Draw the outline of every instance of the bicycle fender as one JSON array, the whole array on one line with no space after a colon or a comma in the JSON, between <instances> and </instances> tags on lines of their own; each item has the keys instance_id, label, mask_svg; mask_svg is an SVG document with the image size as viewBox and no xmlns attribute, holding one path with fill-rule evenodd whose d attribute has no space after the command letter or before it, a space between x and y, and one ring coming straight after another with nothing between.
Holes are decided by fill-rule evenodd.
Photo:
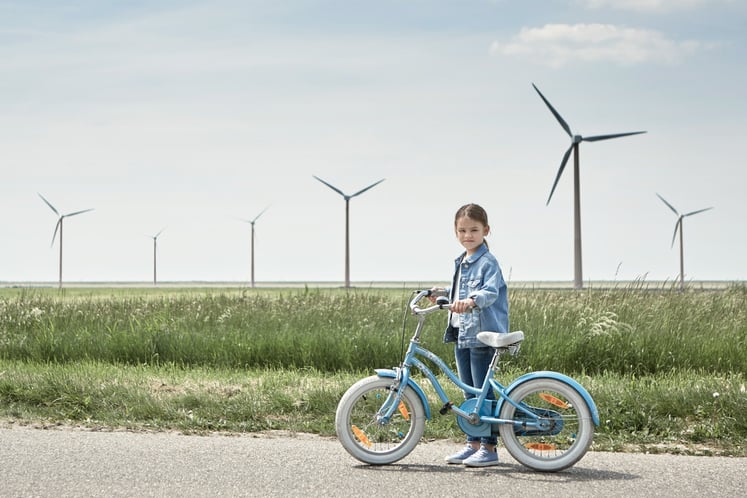
<instances>
[{"instance_id":1,"label":"bicycle fender","mask_svg":"<svg viewBox=\"0 0 747 498\"><path fill-rule=\"evenodd\" d=\"M431 418L430 404L429 404L425 394L418 384L415 383L412 379L408 379L408 386L417 394L421 401L425 411L426 420L430 420ZM390 378L397 378L397 375L395 371L390 369L375 369L376 373L379 377Z\"/></svg>"},{"instance_id":2,"label":"bicycle fender","mask_svg":"<svg viewBox=\"0 0 747 498\"><path fill-rule=\"evenodd\" d=\"M549 371L539 371L526 374L517 379L506 388L506 395L510 395L513 390L522 383L528 380L539 378L547 378L557 380L566 384L575 389L581 395L588 406L591 413L593 422L597 427L600 424L598 410L591 396L585 388L572 378L566 375L557 372ZM496 413L497 415L500 411L505 400L502 397L499 401Z\"/></svg>"}]
</instances>

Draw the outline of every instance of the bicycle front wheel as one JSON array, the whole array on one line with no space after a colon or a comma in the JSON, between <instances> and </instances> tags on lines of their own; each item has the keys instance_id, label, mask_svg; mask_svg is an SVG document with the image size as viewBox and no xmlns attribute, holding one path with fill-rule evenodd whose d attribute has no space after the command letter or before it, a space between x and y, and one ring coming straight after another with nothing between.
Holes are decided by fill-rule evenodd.
<instances>
[{"instance_id":1,"label":"bicycle front wheel","mask_svg":"<svg viewBox=\"0 0 747 498\"><path fill-rule=\"evenodd\" d=\"M593 439L594 425L589 408L583 397L577 390L565 383L554 379L538 379L529 380L519 385L511 392L510 398L522 408L518 409L510 403L504 401L499 418L521 422L521 424L503 424L499 426L499 432L506 449L519 463L538 471L555 472L572 466L585 455Z\"/></svg>"},{"instance_id":2,"label":"bicycle front wheel","mask_svg":"<svg viewBox=\"0 0 747 498\"><path fill-rule=\"evenodd\" d=\"M388 422L381 422L378 412L389 396L395 379L372 376L358 381L343 395L337 407L335 423L336 432L339 440L348 453L358 460L368 464L381 465L393 463L407 456L420 441L425 428L425 410L420 398L412 389L405 388L401 394L401 401Z\"/></svg>"}]
</instances>

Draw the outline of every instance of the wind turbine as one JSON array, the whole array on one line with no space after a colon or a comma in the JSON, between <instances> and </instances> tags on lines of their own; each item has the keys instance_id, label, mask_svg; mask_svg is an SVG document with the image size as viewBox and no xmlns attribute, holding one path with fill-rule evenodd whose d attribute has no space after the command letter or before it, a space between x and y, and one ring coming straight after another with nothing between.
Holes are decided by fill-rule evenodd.
<instances>
[{"instance_id":1,"label":"wind turbine","mask_svg":"<svg viewBox=\"0 0 747 498\"><path fill-rule=\"evenodd\" d=\"M151 236L153 240L153 286L157 285L157 239L160 235L166 228L160 230L157 234Z\"/></svg>"},{"instance_id":2,"label":"wind turbine","mask_svg":"<svg viewBox=\"0 0 747 498\"><path fill-rule=\"evenodd\" d=\"M254 219L250 220L241 220L247 223L250 223L251 227L251 287L254 288L255 286L255 275L254 252L255 228L255 224L259 217L270 207L268 206L260 212Z\"/></svg>"},{"instance_id":3,"label":"wind turbine","mask_svg":"<svg viewBox=\"0 0 747 498\"><path fill-rule=\"evenodd\" d=\"M531 84L555 117L561 126L571 138L571 145L565 152L546 204L548 206L550 201L572 151L574 158L574 288L581 289L583 284L582 267L580 204L579 154L579 146L582 141L592 142L639 134L646 133L645 131L641 131L584 137L578 134L574 135L569 125L554 108L534 84Z\"/></svg>"},{"instance_id":4,"label":"wind turbine","mask_svg":"<svg viewBox=\"0 0 747 498\"><path fill-rule=\"evenodd\" d=\"M656 194L678 217L675 227L671 245L673 247L676 236L679 231L680 261L680 290L683 291L685 287L684 282L684 260L683 237L683 219L688 216L694 215L714 208L712 207L706 208L690 212L681 215L675 208L660 195L657 192Z\"/></svg>"},{"instance_id":5,"label":"wind turbine","mask_svg":"<svg viewBox=\"0 0 747 498\"><path fill-rule=\"evenodd\" d=\"M344 194L341 190L318 177L314 175L311 175L317 180L341 195L345 201L345 288L350 288L350 259L349 236L349 203L350 199L363 193L384 181L385 179L380 180L351 195Z\"/></svg>"},{"instance_id":6,"label":"wind turbine","mask_svg":"<svg viewBox=\"0 0 747 498\"><path fill-rule=\"evenodd\" d=\"M59 218L56 225L51 244L53 246L56 236L59 230L59 288L62 289L62 273L63 251L63 222L64 218L73 216L94 210L92 208L61 215L55 207L38 192L39 197L48 205Z\"/></svg>"}]
</instances>

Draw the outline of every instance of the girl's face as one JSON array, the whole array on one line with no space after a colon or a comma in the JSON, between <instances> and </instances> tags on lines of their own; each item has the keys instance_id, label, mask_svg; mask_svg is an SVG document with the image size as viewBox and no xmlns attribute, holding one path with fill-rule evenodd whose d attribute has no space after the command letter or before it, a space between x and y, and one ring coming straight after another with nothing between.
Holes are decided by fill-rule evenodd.
<instances>
[{"instance_id":1,"label":"girl's face","mask_svg":"<svg viewBox=\"0 0 747 498\"><path fill-rule=\"evenodd\" d=\"M489 226L484 225L480 222L474 220L468 217L464 216L457 220L455 231L460 244L466 249L467 254L471 254L482 245L484 238L489 234Z\"/></svg>"}]
</instances>

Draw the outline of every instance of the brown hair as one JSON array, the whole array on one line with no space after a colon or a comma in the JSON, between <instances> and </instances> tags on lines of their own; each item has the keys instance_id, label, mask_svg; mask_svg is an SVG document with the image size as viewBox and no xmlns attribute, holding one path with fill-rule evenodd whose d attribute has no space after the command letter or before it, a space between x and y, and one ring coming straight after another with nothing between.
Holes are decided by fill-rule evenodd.
<instances>
[{"instance_id":1,"label":"brown hair","mask_svg":"<svg viewBox=\"0 0 747 498\"><path fill-rule=\"evenodd\" d=\"M462 206L456 211L454 222L455 229L459 219L465 217L469 218L482 224L486 227L489 227L487 211L478 204L471 203ZM487 240L483 242L488 246Z\"/></svg>"}]
</instances>

